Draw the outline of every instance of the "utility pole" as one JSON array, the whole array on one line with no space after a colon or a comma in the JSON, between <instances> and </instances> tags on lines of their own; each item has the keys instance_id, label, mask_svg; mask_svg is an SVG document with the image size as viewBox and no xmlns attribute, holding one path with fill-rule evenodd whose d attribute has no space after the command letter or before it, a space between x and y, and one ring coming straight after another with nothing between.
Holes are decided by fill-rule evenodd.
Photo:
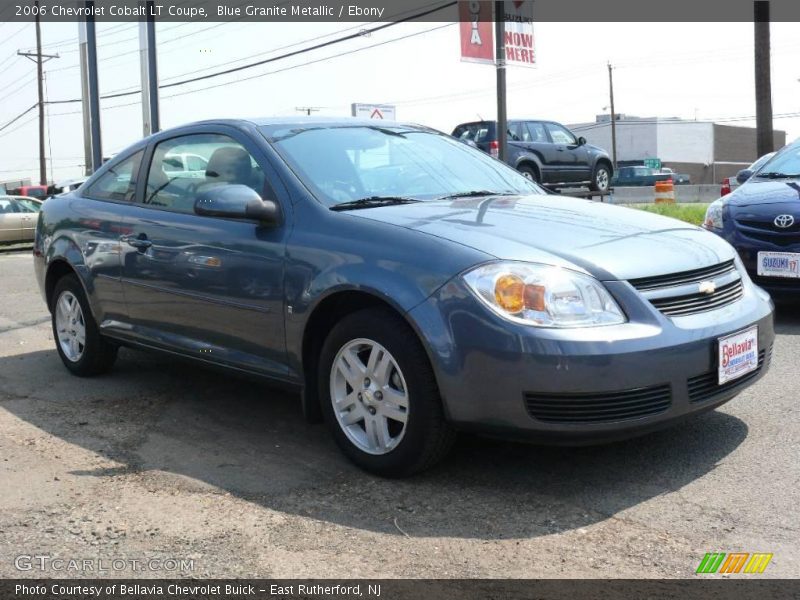
<instances>
[{"instance_id":1,"label":"utility pole","mask_svg":"<svg viewBox=\"0 0 800 600\"><path fill-rule=\"evenodd\" d=\"M96 31L96 26L94 14L94 0L86 0L85 5L89 14L86 18L85 25L86 45L87 91L88 98L84 98L84 102L88 101L89 109L89 119L91 146L91 166L92 172L96 172L102 165L103 161L102 154L102 145L100 115L100 105Z\"/></svg>"},{"instance_id":2,"label":"utility pole","mask_svg":"<svg viewBox=\"0 0 800 600\"><path fill-rule=\"evenodd\" d=\"M154 0L147 0L144 4L146 15L144 19L140 24L140 60L142 88L143 133L145 137L160 131L160 119L156 41Z\"/></svg>"},{"instance_id":3,"label":"utility pole","mask_svg":"<svg viewBox=\"0 0 800 600\"><path fill-rule=\"evenodd\" d=\"M497 125L498 157L501 161L505 161L507 154L507 132L508 128L507 119L506 86L505 17L505 4L503 0L494 1L495 13L496 68L497 76Z\"/></svg>"},{"instance_id":4,"label":"utility pole","mask_svg":"<svg viewBox=\"0 0 800 600\"><path fill-rule=\"evenodd\" d=\"M41 37L40 18L38 9L39 5L39 0L35 0L36 13L35 17L36 53L18 51L17 54L25 57L35 62L37 66L39 127L39 181L41 185L47 185L47 172L45 142L45 112L44 103L43 74L43 63L50 59L59 58L59 54L49 55L42 55Z\"/></svg>"},{"instance_id":5,"label":"utility pole","mask_svg":"<svg viewBox=\"0 0 800 600\"><path fill-rule=\"evenodd\" d=\"M320 107L296 107L296 111L300 112L304 112L308 115L306 116L311 116L313 112L318 112L320 109Z\"/></svg>"},{"instance_id":6,"label":"utility pole","mask_svg":"<svg viewBox=\"0 0 800 600\"><path fill-rule=\"evenodd\" d=\"M609 60L608 65L609 83L610 105L611 131L612 139L612 161L614 172L617 168L617 155L616 132L616 115L614 102L613 73L613 67Z\"/></svg>"},{"instance_id":7,"label":"utility pole","mask_svg":"<svg viewBox=\"0 0 800 600\"><path fill-rule=\"evenodd\" d=\"M755 0L754 5L754 31L755 73L757 144L757 156L761 156L774 150L773 122L771 87L770 26L770 5L768 0Z\"/></svg>"},{"instance_id":8,"label":"utility pole","mask_svg":"<svg viewBox=\"0 0 800 600\"><path fill-rule=\"evenodd\" d=\"M79 35L79 58L80 62L82 109L83 136L84 148L84 175L89 176L92 172L92 160L91 117L89 103L88 47L87 38L86 23L78 21Z\"/></svg>"}]
</instances>

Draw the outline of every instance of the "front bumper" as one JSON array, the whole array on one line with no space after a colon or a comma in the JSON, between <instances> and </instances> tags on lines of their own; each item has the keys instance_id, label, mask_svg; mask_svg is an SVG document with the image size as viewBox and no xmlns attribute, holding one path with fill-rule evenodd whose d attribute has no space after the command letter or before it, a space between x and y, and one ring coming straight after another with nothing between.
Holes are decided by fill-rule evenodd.
<instances>
[{"instance_id":1,"label":"front bumper","mask_svg":"<svg viewBox=\"0 0 800 600\"><path fill-rule=\"evenodd\" d=\"M744 266L754 283L761 287L777 298L800 295L800 279L773 277L762 277L757 274L757 260L759 251L787 252L800 253L800 243L787 247L769 246L737 235L732 244L737 251Z\"/></svg>"},{"instance_id":2,"label":"front bumper","mask_svg":"<svg viewBox=\"0 0 800 600\"><path fill-rule=\"evenodd\" d=\"M777 277L762 277L757 274L758 264L758 253L762 251L800 253L800 234L791 231L784 233L778 230L773 230L765 225L760 229L740 226L737 222L738 217L749 218L748 207L729 207L723 230L712 230L735 248L744 266L754 283L761 287L777 298L796 296L800 293L800 279ZM779 214L796 214L796 200L789 203L775 205L769 215L770 220Z\"/></svg>"},{"instance_id":3,"label":"front bumper","mask_svg":"<svg viewBox=\"0 0 800 600\"><path fill-rule=\"evenodd\" d=\"M409 313L424 337L436 373L448 417L458 428L558 444L590 443L628 437L666 426L689 415L708 410L729 400L765 374L769 366L774 336L772 303L764 292L747 283L743 299L720 309L687 317L667 318L643 300L627 282L605 283L629 317L625 325L569 330L544 329L507 322L480 304L457 277ZM727 385L717 386L717 341L721 337L752 327L758 325L758 344L762 360L759 371ZM587 417L580 422L558 420L566 403L573 407L582 401L590 410L581 412Z\"/></svg>"}]
</instances>

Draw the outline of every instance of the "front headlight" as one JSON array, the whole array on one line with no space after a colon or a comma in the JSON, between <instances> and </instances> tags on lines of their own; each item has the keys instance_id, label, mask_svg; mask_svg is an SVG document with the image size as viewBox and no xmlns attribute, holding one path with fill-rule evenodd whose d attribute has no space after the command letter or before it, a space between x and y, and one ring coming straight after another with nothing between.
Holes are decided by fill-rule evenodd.
<instances>
[{"instance_id":1,"label":"front headlight","mask_svg":"<svg viewBox=\"0 0 800 600\"><path fill-rule=\"evenodd\" d=\"M723 229L723 209L724 203L722 197L710 204L706 212L706 213L703 225L706 229Z\"/></svg>"},{"instance_id":2,"label":"front headlight","mask_svg":"<svg viewBox=\"0 0 800 600\"><path fill-rule=\"evenodd\" d=\"M524 324L542 327L569 328L618 324L626 322L626 318L617 304L601 283L592 277L554 266L512 262L498 262L480 266L463 275L463 279L474 293L496 313L510 320Z\"/></svg>"}]
</instances>

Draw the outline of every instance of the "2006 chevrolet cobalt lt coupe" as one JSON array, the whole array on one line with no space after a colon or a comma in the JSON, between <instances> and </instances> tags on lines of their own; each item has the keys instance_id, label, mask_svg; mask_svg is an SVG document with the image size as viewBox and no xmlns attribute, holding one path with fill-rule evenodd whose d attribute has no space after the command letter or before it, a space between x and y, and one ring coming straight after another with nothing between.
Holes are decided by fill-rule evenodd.
<instances>
[{"instance_id":1,"label":"2006 chevrolet cobalt lt coupe","mask_svg":"<svg viewBox=\"0 0 800 600\"><path fill-rule=\"evenodd\" d=\"M550 195L506 165L444 134L418 126L368 120L207 121L159 133L118 154L76 191L46 202L38 223L34 252L36 273L52 317L56 348L67 368L76 375L95 375L111 368L119 346L153 349L289 383L301 389L303 409L308 420L326 420L341 449L362 468L397 477L427 468L444 455L459 429L561 443L585 443L639 434L722 404L766 372L773 343L773 307L768 295L752 283L731 245L700 228L640 211Z\"/></svg>"}]
</instances>

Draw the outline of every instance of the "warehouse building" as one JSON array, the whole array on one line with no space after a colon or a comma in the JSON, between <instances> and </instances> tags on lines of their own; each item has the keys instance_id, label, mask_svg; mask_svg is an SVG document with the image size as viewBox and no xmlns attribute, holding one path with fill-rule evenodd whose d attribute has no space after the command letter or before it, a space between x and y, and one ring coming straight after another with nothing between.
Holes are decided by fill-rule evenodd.
<instances>
[{"instance_id":1,"label":"warehouse building","mask_svg":"<svg viewBox=\"0 0 800 600\"><path fill-rule=\"evenodd\" d=\"M719 183L723 178L733 176L740 170L750 165L757 157L755 128L725 125L701 121L688 121L675 118L644 118L621 114L616 116L617 163L641 163L646 159L660 159L662 166L671 168L677 173L688 173L692 183L699 184ZM584 123L569 125L576 135L585 137L589 143L605 149L612 154L612 140L610 115L597 115L595 123ZM786 132L774 131L774 148L779 149L786 144Z\"/></svg>"}]
</instances>

